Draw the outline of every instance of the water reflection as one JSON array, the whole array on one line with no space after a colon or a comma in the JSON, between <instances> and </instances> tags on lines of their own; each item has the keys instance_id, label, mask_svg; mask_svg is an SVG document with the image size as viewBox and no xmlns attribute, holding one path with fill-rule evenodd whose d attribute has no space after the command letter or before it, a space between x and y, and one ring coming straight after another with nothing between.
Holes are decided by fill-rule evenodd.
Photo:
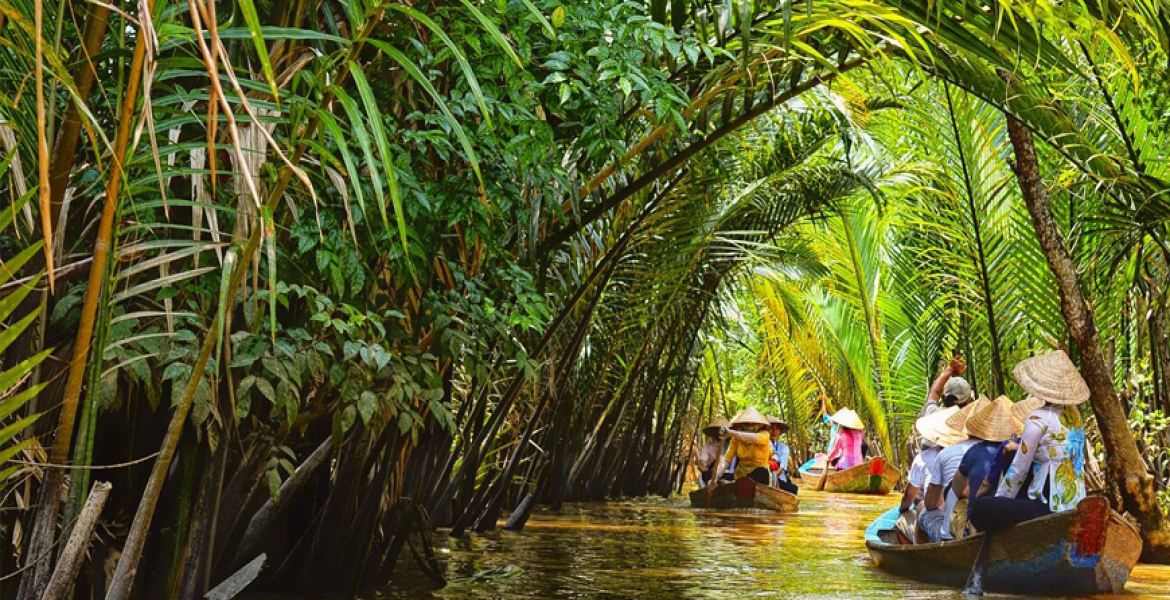
<instances>
[{"instance_id":1,"label":"water reflection","mask_svg":"<svg viewBox=\"0 0 1170 600\"><path fill-rule=\"evenodd\" d=\"M436 536L451 584L437 591L426 586L427 580L409 564L404 564L393 588L369 597L373 600L415 598L794 598L807 599L843 597L961 599L956 591L894 577L872 567L861 536L866 525L894 501L894 495L881 498L802 491L801 513L788 515L760 512L695 511L686 507L684 498L567 505L560 513L538 512L522 533L494 532L460 540ZM1142 566L1135 570L1123 599L1170 599L1170 567Z\"/></svg>"}]
</instances>

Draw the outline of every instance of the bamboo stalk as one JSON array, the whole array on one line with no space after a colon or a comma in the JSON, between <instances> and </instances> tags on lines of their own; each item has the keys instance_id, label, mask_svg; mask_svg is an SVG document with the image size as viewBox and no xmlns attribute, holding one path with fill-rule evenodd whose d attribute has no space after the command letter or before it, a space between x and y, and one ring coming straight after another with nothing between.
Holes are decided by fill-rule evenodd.
<instances>
[{"instance_id":1,"label":"bamboo stalk","mask_svg":"<svg viewBox=\"0 0 1170 600\"><path fill-rule=\"evenodd\" d=\"M81 115L76 101L67 103L64 116L55 141L50 176L50 209L51 221L55 232L63 234L65 230L58 225L70 174L74 165L82 124ZM96 79L96 75L92 57L98 53L107 33L110 9L108 4L92 3L88 5L88 15L85 22L80 51L84 60L72 74L79 101L83 102L88 99Z\"/></svg>"},{"instance_id":2,"label":"bamboo stalk","mask_svg":"<svg viewBox=\"0 0 1170 600\"><path fill-rule=\"evenodd\" d=\"M53 246L53 226L51 215L49 167L50 159L46 133L47 127L44 91L43 38L43 0L34 0L35 55L34 72L36 104L38 195L40 206L39 210L44 241L43 250L50 293L55 293L55 284Z\"/></svg>"},{"instance_id":3,"label":"bamboo stalk","mask_svg":"<svg viewBox=\"0 0 1170 600\"><path fill-rule=\"evenodd\" d=\"M219 316L213 320L192 368L192 374L171 418L161 447L132 523L107 596L107 600L119 600L129 598L146 538L161 492L164 481L200 382L218 342L220 331ZM277 207L294 175L293 169L287 167L282 169L264 205L270 211ZM319 123L314 116L306 124L297 144L289 157L289 163L296 165L309 145L304 140L311 138ZM248 270L242 266L231 273L223 302L232 304ZM258 250L262 227L255 227L251 233L240 255L240 265L246 265ZM357 39L365 41L383 9L379 8L369 15ZM348 55L350 60L358 56L365 44L358 42L351 46ZM346 69L342 69L336 80L337 85L344 85ZM349 61L343 60L337 64L344 65ZM327 97L320 104L328 105Z\"/></svg>"},{"instance_id":4,"label":"bamboo stalk","mask_svg":"<svg viewBox=\"0 0 1170 600\"><path fill-rule=\"evenodd\" d=\"M67 461L97 313L112 245L114 219L118 211L119 197L124 176L124 164L142 76L147 40L140 39L136 42L121 108L112 155L112 169L107 183L106 194L94 244L92 264L87 282L71 359L49 462L60 464ZM22 580L20 598L29 599L47 584L50 559L44 549L52 540L62 501L63 473L58 469L50 469L42 493L42 508L38 512L28 556L37 563ZM153 10L154 0L147 0L147 11ZM148 13L141 18L151 18Z\"/></svg>"}]
</instances>

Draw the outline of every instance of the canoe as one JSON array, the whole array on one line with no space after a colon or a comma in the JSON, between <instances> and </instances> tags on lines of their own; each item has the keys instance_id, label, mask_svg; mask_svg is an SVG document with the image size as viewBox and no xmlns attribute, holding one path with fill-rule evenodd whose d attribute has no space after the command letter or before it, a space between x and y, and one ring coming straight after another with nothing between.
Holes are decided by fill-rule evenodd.
<instances>
[{"instance_id":1,"label":"canoe","mask_svg":"<svg viewBox=\"0 0 1170 600\"><path fill-rule=\"evenodd\" d=\"M831 470L826 480L824 490L830 492L888 495L900 479L900 470L879 457L844 470ZM817 486L824 468L810 460L802 465L799 470L803 486Z\"/></svg>"},{"instance_id":2,"label":"canoe","mask_svg":"<svg viewBox=\"0 0 1170 600\"><path fill-rule=\"evenodd\" d=\"M797 512L799 505L798 497L794 494L762 484L745 477L732 482L718 484L714 489L701 488L689 493L691 508L712 508L716 509L753 508L784 512Z\"/></svg>"},{"instance_id":3,"label":"canoe","mask_svg":"<svg viewBox=\"0 0 1170 600\"><path fill-rule=\"evenodd\" d=\"M1099 593L1120 593L1141 553L1142 543L1137 529L1109 507L1106 498L1094 496L1082 500L1075 509L1042 517L993 534L984 585L986 589L1002 593L1075 596ZM964 586L985 534L978 534L962 540L930 544L899 545L892 529L898 517L897 507L881 515L866 531L866 546L876 566L890 572L922 581L960 588Z\"/></svg>"}]
</instances>

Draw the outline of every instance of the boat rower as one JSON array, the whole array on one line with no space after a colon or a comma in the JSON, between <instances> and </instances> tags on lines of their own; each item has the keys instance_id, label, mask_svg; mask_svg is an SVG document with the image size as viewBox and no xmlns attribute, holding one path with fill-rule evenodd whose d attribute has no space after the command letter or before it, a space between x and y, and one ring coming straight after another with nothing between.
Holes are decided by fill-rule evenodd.
<instances>
[{"instance_id":1,"label":"boat rower","mask_svg":"<svg viewBox=\"0 0 1170 600\"><path fill-rule=\"evenodd\" d=\"M858 413L848 408L842 408L832 415L831 420L839 426L836 442L826 457L826 465L834 465L834 458L838 459L835 466L838 470L844 470L864 462L861 446L865 427Z\"/></svg>"},{"instance_id":2,"label":"boat rower","mask_svg":"<svg viewBox=\"0 0 1170 600\"><path fill-rule=\"evenodd\" d=\"M725 418L719 417L708 424L702 431L703 439L701 447L696 456L695 465L699 475L699 481L700 487L704 487L718 474L715 470L723 450L723 446L719 433L730 424Z\"/></svg>"},{"instance_id":3,"label":"boat rower","mask_svg":"<svg viewBox=\"0 0 1170 600\"><path fill-rule=\"evenodd\" d=\"M724 468L734 460L736 461L735 478L749 477L759 483L768 486L770 479L768 467L772 453L771 438L768 430L769 422L755 407L747 407L732 419L730 429L724 428L720 434L731 441L715 472L722 472ZM708 487L714 486L714 482L709 482Z\"/></svg>"}]
</instances>

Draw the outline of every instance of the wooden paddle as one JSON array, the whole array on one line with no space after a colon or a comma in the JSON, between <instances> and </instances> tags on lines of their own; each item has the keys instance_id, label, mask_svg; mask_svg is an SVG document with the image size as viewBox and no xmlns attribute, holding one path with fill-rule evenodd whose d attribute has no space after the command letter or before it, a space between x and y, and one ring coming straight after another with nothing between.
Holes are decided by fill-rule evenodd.
<instances>
[{"instance_id":1,"label":"wooden paddle","mask_svg":"<svg viewBox=\"0 0 1170 600\"><path fill-rule=\"evenodd\" d=\"M966 597L982 597L984 593L983 590L983 582L989 558L991 541L991 532L986 532L982 541L966 585L962 593Z\"/></svg>"},{"instance_id":2,"label":"wooden paddle","mask_svg":"<svg viewBox=\"0 0 1170 600\"><path fill-rule=\"evenodd\" d=\"M817 487L817 491L823 491L826 483L829 467L829 462L827 455L824 465L822 467L822 474L818 482Z\"/></svg>"}]
</instances>

